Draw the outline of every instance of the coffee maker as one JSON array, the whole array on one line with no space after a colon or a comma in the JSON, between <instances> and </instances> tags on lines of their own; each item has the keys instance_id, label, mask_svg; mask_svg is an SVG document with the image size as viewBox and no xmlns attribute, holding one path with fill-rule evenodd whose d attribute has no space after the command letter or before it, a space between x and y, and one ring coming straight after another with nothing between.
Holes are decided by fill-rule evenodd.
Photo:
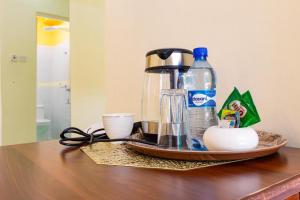
<instances>
[{"instance_id":1,"label":"coffee maker","mask_svg":"<svg viewBox=\"0 0 300 200\"><path fill-rule=\"evenodd\" d=\"M192 51L186 49L174 48L166 48L162 49L158 49L150 51L146 54L146 62L144 82L142 101L142 120L141 124L143 133L147 140L157 141L158 127L160 116L160 96L162 90L175 89L182 89L183 87L182 83L180 79L183 74L186 73L193 63L193 55Z\"/></svg>"}]
</instances>

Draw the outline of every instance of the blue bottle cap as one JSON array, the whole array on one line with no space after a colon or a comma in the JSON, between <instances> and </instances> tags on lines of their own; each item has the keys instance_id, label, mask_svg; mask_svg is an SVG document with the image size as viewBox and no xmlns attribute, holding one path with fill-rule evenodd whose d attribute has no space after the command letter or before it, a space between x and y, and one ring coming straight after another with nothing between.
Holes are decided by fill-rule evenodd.
<instances>
[{"instance_id":1,"label":"blue bottle cap","mask_svg":"<svg viewBox=\"0 0 300 200\"><path fill-rule=\"evenodd\" d=\"M200 58L207 57L208 55L208 51L206 47L197 47L199 48L194 48L193 51L193 57L196 58Z\"/></svg>"}]
</instances>

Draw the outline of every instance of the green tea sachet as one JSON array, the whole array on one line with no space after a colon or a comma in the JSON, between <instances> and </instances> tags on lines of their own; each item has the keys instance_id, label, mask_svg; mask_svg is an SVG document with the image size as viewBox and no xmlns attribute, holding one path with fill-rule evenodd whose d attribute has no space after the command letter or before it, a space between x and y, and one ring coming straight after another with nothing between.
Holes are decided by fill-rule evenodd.
<instances>
[{"instance_id":1,"label":"green tea sachet","mask_svg":"<svg viewBox=\"0 0 300 200\"><path fill-rule=\"evenodd\" d=\"M249 107L253 109L254 112L257 116L259 120L257 121L259 122L261 121L255 105L249 90L247 91L243 94L242 95L242 99L247 103Z\"/></svg>"},{"instance_id":2,"label":"green tea sachet","mask_svg":"<svg viewBox=\"0 0 300 200\"><path fill-rule=\"evenodd\" d=\"M247 127L257 123L260 122L260 118L251 96L250 92L248 91L241 95L237 88L234 88L234 89L225 102L222 107L222 108L218 114L219 118L221 119L222 112L224 109L238 111L240 116L240 126L238 127Z\"/></svg>"}]
</instances>

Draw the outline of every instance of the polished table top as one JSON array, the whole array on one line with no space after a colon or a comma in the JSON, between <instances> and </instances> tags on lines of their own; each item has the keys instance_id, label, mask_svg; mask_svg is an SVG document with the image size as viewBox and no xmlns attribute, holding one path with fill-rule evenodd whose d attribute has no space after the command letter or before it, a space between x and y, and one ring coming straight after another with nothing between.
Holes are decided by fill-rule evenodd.
<instances>
[{"instance_id":1,"label":"polished table top","mask_svg":"<svg viewBox=\"0 0 300 200\"><path fill-rule=\"evenodd\" d=\"M149 169L142 169L126 167L97 165L80 150L71 150L61 145L56 141L43 142L0 147L0 199L20 199L123 199L193 199L239 199L244 197L258 199L265 197L275 197L281 199L299 191L300 183L297 173L300 173L300 149L292 148L283 148L278 153L262 158L223 165L187 171L173 171Z\"/></svg>"}]
</instances>

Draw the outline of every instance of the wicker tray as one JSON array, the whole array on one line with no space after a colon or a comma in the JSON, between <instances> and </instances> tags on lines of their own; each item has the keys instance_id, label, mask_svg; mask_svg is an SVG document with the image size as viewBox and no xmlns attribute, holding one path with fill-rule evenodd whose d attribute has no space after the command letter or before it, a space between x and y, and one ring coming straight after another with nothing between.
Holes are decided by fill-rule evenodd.
<instances>
[{"instance_id":1,"label":"wicker tray","mask_svg":"<svg viewBox=\"0 0 300 200\"><path fill-rule=\"evenodd\" d=\"M193 151L187 150L179 151L175 149L166 149L155 146L150 145L131 142L127 142L127 147L133 150L146 155L163 158L169 159L182 160L199 161L218 160L231 160L250 159L269 155L274 153L278 151L279 149L287 144L287 140L282 137L281 135L275 134L270 133L262 131L258 131L259 139L259 144L257 148L253 150L245 151ZM142 135L140 134L136 134L131 137L141 139Z\"/></svg>"}]
</instances>

